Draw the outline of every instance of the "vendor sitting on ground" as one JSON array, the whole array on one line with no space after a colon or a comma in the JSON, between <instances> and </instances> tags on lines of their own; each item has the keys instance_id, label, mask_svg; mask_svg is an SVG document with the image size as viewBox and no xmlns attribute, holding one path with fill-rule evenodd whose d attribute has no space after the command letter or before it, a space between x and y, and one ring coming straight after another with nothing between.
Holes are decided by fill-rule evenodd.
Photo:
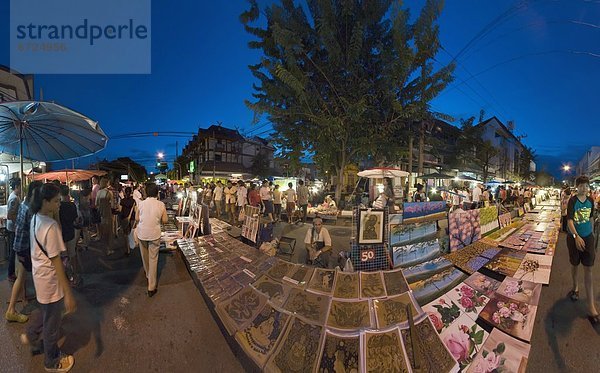
<instances>
[{"instance_id":1,"label":"vendor sitting on ground","mask_svg":"<svg viewBox=\"0 0 600 373\"><path fill-rule=\"evenodd\" d=\"M326 195L325 200L322 206L326 209L333 209L337 208L337 207L335 202L330 195Z\"/></svg>"},{"instance_id":2,"label":"vendor sitting on ground","mask_svg":"<svg viewBox=\"0 0 600 373\"><path fill-rule=\"evenodd\" d=\"M327 228L323 227L323 223L322 219L317 217L313 219L313 227L307 231L304 242L307 253L307 264L314 264L315 260L320 259L318 260L323 266L328 267L332 246L331 238Z\"/></svg>"}]
</instances>

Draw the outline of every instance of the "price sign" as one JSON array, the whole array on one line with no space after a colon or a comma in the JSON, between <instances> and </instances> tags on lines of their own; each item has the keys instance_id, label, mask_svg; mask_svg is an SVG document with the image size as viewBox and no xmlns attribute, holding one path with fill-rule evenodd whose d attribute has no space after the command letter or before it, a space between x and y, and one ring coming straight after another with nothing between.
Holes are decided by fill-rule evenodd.
<instances>
[{"instance_id":1,"label":"price sign","mask_svg":"<svg viewBox=\"0 0 600 373\"><path fill-rule=\"evenodd\" d=\"M360 258L362 262L367 262L373 260L375 257L375 250L373 249L368 249L361 251L361 255Z\"/></svg>"}]
</instances>

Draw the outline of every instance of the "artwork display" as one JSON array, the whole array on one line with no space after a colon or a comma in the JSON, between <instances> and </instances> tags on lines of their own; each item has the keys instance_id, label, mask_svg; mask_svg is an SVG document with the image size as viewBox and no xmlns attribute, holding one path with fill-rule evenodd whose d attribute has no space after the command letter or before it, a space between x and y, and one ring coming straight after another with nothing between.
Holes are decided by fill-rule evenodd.
<instances>
[{"instance_id":1,"label":"artwork display","mask_svg":"<svg viewBox=\"0 0 600 373\"><path fill-rule=\"evenodd\" d=\"M431 202L405 202L403 205L403 223L406 224L414 223L418 222L435 221L446 218L446 201L433 201Z\"/></svg>"},{"instance_id":2,"label":"artwork display","mask_svg":"<svg viewBox=\"0 0 600 373\"><path fill-rule=\"evenodd\" d=\"M266 275L262 275L259 279L255 281L252 285L255 289L268 296L271 302L275 304L280 306L284 303L288 296L291 288L290 286L273 280Z\"/></svg>"},{"instance_id":3,"label":"artwork display","mask_svg":"<svg viewBox=\"0 0 600 373\"><path fill-rule=\"evenodd\" d=\"M330 331L326 331L321 353L319 357L318 372L358 372L362 364L360 349L360 335L340 335Z\"/></svg>"},{"instance_id":4,"label":"artwork display","mask_svg":"<svg viewBox=\"0 0 600 373\"><path fill-rule=\"evenodd\" d=\"M258 366L262 368L282 335L290 316L275 309L268 305L262 309L262 310L251 323L248 327L236 333L235 338L246 353L249 356L255 361Z\"/></svg>"},{"instance_id":5,"label":"artwork display","mask_svg":"<svg viewBox=\"0 0 600 373\"><path fill-rule=\"evenodd\" d=\"M487 233L495 229L499 228L498 213L498 208L495 206L489 206L491 207L486 207L479 209L480 213L479 214L481 233L482 235Z\"/></svg>"},{"instance_id":6,"label":"artwork display","mask_svg":"<svg viewBox=\"0 0 600 373\"><path fill-rule=\"evenodd\" d=\"M223 303L217 305L216 310L224 325L230 334L233 335L238 330L245 328L258 314L267 303L267 297L248 286Z\"/></svg>"},{"instance_id":7,"label":"artwork display","mask_svg":"<svg viewBox=\"0 0 600 373\"><path fill-rule=\"evenodd\" d=\"M416 373L443 372L458 372L459 368L458 364L444 344L433 327L429 318L425 318L424 320L415 325L415 329L402 329L401 332L408 357L411 362L412 371Z\"/></svg>"},{"instance_id":8,"label":"artwork display","mask_svg":"<svg viewBox=\"0 0 600 373\"><path fill-rule=\"evenodd\" d=\"M408 292L397 296L385 299L375 300L373 302L376 318L377 327L380 329L386 329L394 325L407 326L408 320L408 308L410 308L414 319L418 319L422 313L415 301Z\"/></svg>"},{"instance_id":9,"label":"artwork display","mask_svg":"<svg viewBox=\"0 0 600 373\"><path fill-rule=\"evenodd\" d=\"M427 315L438 334L443 332L445 330L456 320L462 315L462 311L455 302L448 298L445 294L427 304L422 307L423 310Z\"/></svg>"},{"instance_id":10,"label":"artwork display","mask_svg":"<svg viewBox=\"0 0 600 373\"><path fill-rule=\"evenodd\" d=\"M283 308L290 312L294 313L310 321L323 325L329 308L330 297L324 295L312 293L296 288L292 288Z\"/></svg>"},{"instance_id":11,"label":"artwork display","mask_svg":"<svg viewBox=\"0 0 600 373\"><path fill-rule=\"evenodd\" d=\"M359 298L360 285L359 287L359 273L350 273L338 272L336 275L335 287L333 296L336 298L355 299Z\"/></svg>"},{"instance_id":12,"label":"artwork display","mask_svg":"<svg viewBox=\"0 0 600 373\"><path fill-rule=\"evenodd\" d=\"M495 293L500 286L501 282L478 272L474 273L463 282L466 284L485 295L489 298Z\"/></svg>"},{"instance_id":13,"label":"artwork display","mask_svg":"<svg viewBox=\"0 0 600 373\"><path fill-rule=\"evenodd\" d=\"M314 269L315 268L307 266L302 265L295 267L293 274L290 276L284 276L283 279L297 286L304 288L310 279L311 279Z\"/></svg>"},{"instance_id":14,"label":"artwork display","mask_svg":"<svg viewBox=\"0 0 600 373\"><path fill-rule=\"evenodd\" d=\"M438 258L425 262L409 267L401 269L403 272L407 281L411 283L413 282L431 277L434 274L440 272L453 266L452 262L451 262L444 257L438 257Z\"/></svg>"},{"instance_id":15,"label":"artwork display","mask_svg":"<svg viewBox=\"0 0 600 373\"><path fill-rule=\"evenodd\" d=\"M397 328L387 332L365 332L364 335L364 371L376 373L379 372L401 373L410 371L408 360L402 339Z\"/></svg>"},{"instance_id":16,"label":"artwork display","mask_svg":"<svg viewBox=\"0 0 600 373\"><path fill-rule=\"evenodd\" d=\"M548 283L553 257L542 253L554 253L560 222L559 205L546 210L544 205L535 213L529 212L522 221L514 222L468 244L461 239L460 248L442 256L447 241L424 237L383 251L387 258L403 266L392 270L345 272L289 263L267 255L235 239L226 232L177 241L192 275L228 333L233 335L241 350L256 364L255 368L270 372L397 371L401 372L524 371L531 346L523 341L530 341L543 283ZM464 222L466 216L469 231L486 231L486 224L493 224L495 208L464 212L455 222ZM355 210L356 241L352 243L352 257L375 248L386 248L388 210L382 215L383 243L357 244L361 224L359 210ZM412 229L422 229L424 223L412 225ZM477 224L469 220L479 212ZM535 242L546 245L537 249ZM392 218L398 224L400 219Z\"/></svg>"},{"instance_id":17,"label":"artwork display","mask_svg":"<svg viewBox=\"0 0 600 373\"><path fill-rule=\"evenodd\" d=\"M386 291L388 296L398 295L409 291L408 284L403 274L402 270L397 270L391 271L384 271L383 274Z\"/></svg>"},{"instance_id":18,"label":"artwork display","mask_svg":"<svg viewBox=\"0 0 600 373\"><path fill-rule=\"evenodd\" d=\"M525 373L531 346L527 343L520 341L497 329L493 329L481 348L467 371L468 373L489 372Z\"/></svg>"},{"instance_id":19,"label":"artwork display","mask_svg":"<svg viewBox=\"0 0 600 373\"><path fill-rule=\"evenodd\" d=\"M278 346L276 351L265 367L265 371L270 372L278 372L282 373L293 372L311 373L314 369L319 351L319 344L322 331L322 327L306 323L294 317L290 322L285 334Z\"/></svg>"},{"instance_id":20,"label":"artwork display","mask_svg":"<svg viewBox=\"0 0 600 373\"><path fill-rule=\"evenodd\" d=\"M308 290L319 293L328 294L332 294L335 277L335 270L330 270L317 268L314 272L312 277L308 285Z\"/></svg>"},{"instance_id":21,"label":"artwork display","mask_svg":"<svg viewBox=\"0 0 600 373\"><path fill-rule=\"evenodd\" d=\"M369 209L365 210L361 209L359 212L358 237L358 245L367 244L382 244L384 241L384 210Z\"/></svg>"},{"instance_id":22,"label":"artwork display","mask_svg":"<svg viewBox=\"0 0 600 373\"><path fill-rule=\"evenodd\" d=\"M469 285L462 283L451 290L445 295L447 299L457 304L461 311L461 313L476 321L479 314L490 299L481 292L470 287Z\"/></svg>"},{"instance_id":23,"label":"artwork display","mask_svg":"<svg viewBox=\"0 0 600 373\"><path fill-rule=\"evenodd\" d=\"M501 274L507 276L513 276L518 269L521 264L526 253L521 251L505 248L500 251L485 267L490 270Z\"/></svg>"},{"instance_id":24,"label":"artwork display","mask_svg":"<svg viewBox=\"0 0 600 373\"><path fill-rule=\"evenodd\" d=\"M459 364L461 370L467 369L474 359L478 351L481 349L484 342L488 338L488 333L484 330L471 319L464 314L456 320L451 326L440 334L440 337L454 358Z\"/></svg>"},{"instance_id":25,"label":"artwork display","mask_svg":"<svg viewBox=\"0 0 600 373\"><path fill-rule=\"evenodd\" d=\"M371 327L371 318L370 305L368 300L360 301L350 301L332 300L327 321L327 326L332 328L344 330L357 330L363 328L367 328Z\"/></svg>"},{"instance_id":26,"label":"artwork display","mask_svg":"<svg viewBox=\"0 0 600 373\"><path fill-rule=\"evenodd\" d=\"M434 239L429 241L406 245L393 247L393 257L394 267L407 267L433 259L440 255L440 247L438 239Z\"/></svg>"},{"instance_id":27,"label":"artwork display","mask_svg":"<svg viewBox=\"0 0 600 373\"><path fill-rule=\"evenodd\" d=\"M539 299L541 294L542 284L532 282L525 280L521 280L507 276L497 289L497 293L508 298L521 302L537 306L539 302Z\"/></svg>"},{"instance_id":28,"label":"artwork display","mask_svg":"<svg viewBox=\"0 0 600 373\"><path fill-rule=\"evenodd\" d=\"M379 271L375 272L360 272L361 298L377 298L386 296L386 292L384 287L382 273Z\"/></svg>"},{"instance_id":29,"label":"artwork display","mask_svg":"<svg viewBox=\"0 0 600 373\"><path fill-rule=\"evenodd\" d=\"M463 247L467 246L481 238L481 230L479 218L479 210L468 210L466 211L458 210L449 214L449 227L450 247L450 251L455 251Z\"/></svg>"},{"instance_id":30,"label":"artwork display","mask_svg":"<svg viewBox=\"0 0 600 373\"><path fill-rule=\"evenodd\" d=\"M537 310L537 306L530 305L496 294L490 300L480 314L481 318L495 327L513 336L529 342L530 340Z\"/></svg>"},{"instance_id":31,"label":"artwork display","mask_svg":"<svg viewBox=\"0 0 600 373\"><path fill-rule=\"evenodd\" d=\"M396 246L401 245L427 237L434 235L437 231L437 226L436 222L428 222L426 223L420 223L404 225L398 224L390 224L390 246Z\"/></svg>"},{"instance_id":32,"label":"artwork display","mask_svg":"<svg viewBox=\"0 0 600 373\"><path fill-rule=\"evenodd\" d=\"M506 227L510 225L511 223L511 216L510 212L508 212L498 216L499 226L501 229Z\"/></svg>"},{"instance_id":33,"label":"artwork display","mask_svg":"<svg viewBox=\"0 0 600 373\"><path fill-rule=\"evenodd\" d=\"M520 280L525 280L541 284L549 284L553 257L548 255L526 254L518 269L514 274L514 277Z\"/></svg>"},{"instance_id":34,"label":"artwork display","mask_svg":"<svg viewBox=\"0 0 600 373\"><path fill-rule=\"evenodd\" d=\"M286 261L281 260L277 260L277 261L271 268L267 273L271 278L280 281L286 276L287 276L293 272L295 268L294 264Z\"/></svg>"}]
</instances>

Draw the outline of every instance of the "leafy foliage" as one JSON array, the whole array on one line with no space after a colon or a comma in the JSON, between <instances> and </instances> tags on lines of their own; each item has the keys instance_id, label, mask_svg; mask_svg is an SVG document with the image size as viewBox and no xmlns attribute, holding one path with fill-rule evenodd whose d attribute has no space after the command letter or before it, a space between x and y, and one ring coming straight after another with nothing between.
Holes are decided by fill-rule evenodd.
<instances>
[{"instance_id":1,"label":"leafy foliage","mask_svg":"<svg viewBox=\"0 0 600 373\"><path fill-rule=\"evenodd\" d=\"M256 0L250 0L250 8L239 17L248 32L257 38L248 45L263 52L259 63L248 67L261 85L254 85L253 101L245 102L256 114L256 118L266 115L273 124L277 134L274 138L284 157L298 158L307 152L313 154L316 162L333 171L340 177L346 164L359 159L394 160L403 152L408 125L413 122L425 118L429 109L428 103L452 80L453 64L435 70L432 62L440 47L436 22L442 8L440 0L428 0L413 24L409 23L409 10L400 8L393 0L307 0L306 9L292 0L285 0L268 6L261 12ZM259 21L261 13L266 20L266 27L250 26Z\"/></svg>"}]
</instances>

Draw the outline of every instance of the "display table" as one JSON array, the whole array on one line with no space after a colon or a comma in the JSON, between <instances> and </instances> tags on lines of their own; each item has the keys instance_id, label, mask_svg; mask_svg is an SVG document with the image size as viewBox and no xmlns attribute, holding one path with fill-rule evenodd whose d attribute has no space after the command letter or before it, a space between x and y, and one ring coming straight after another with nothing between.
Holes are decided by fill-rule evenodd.
<instances>
[{"instance_id":1,"label":"display table","mask_svg":"<svg viewBox=\"0 0 600 373\"><path fill-rule=\"evenodd\" d=\"M486 366L486 357L493 353L501 355L498 360L506 371L525 370L541 287L549 279L552 257L527 241L531 239L546 243L546 248L556 243L556 206L550 205L549 214L526 215L526 221L515 229L509 225L499 230L512 229L509 234L501 233L468 244L449 255L434 259L424 256L425 261L403 269L369 272L344 272L310 267L270 257L230 236L222 229L213 229L213 234L193 239L179 239L178 244L190 272L232 347L244 352L242 358L254 362L254 369L272 372L306 371L333 371L335 366L350 371L405 371L438 372L476 371ZM474 347L456 352L456 341L465 341ZM403 248L404 255L415 256L411 248ZM407 282L404 272L413 274L411 283ZM525 244L516 245L519 236ZM496 348L500 343L504 345L502 352ZM542 229L541 235L533 233Z\"/></svg>"}]
</instances>

